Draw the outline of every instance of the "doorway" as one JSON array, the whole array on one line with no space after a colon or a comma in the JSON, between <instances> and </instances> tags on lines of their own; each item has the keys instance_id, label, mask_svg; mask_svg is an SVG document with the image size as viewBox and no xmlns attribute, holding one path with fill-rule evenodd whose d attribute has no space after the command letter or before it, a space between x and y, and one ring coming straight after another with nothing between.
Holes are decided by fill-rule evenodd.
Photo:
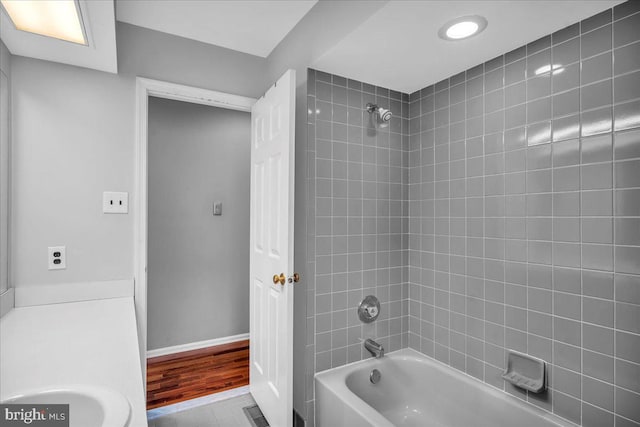
<instances>
[{"instance_id":1,"label":"doorway","mask_svg":"<svg viewBox=\"0 0 640 427\"><path fill-rule=\"evenodd\" d=\"M148 111L148 288L147 401L149 409L247 385L249 380L249 244L250 112L241 111L150 96Z\"/></svg>"},{"instance_id":2,"label":"doorway","mask_svg":"<svg viewBox=\"0 0 640 427\"><path fill-rule=\"evenodd\" d=\"M151 80L138 78L138 147L136 163L138 179L134 209L138 211L136 227L136 278L135 297L142 369L148 394L153 397L155 406L202 397L212 392L232 388L248 381L248 247L249 184L250 112L254 99ZM147 381L147 358L160 363L182 366L183 372L161 373L172 384L162 383L154 370L156 383L151 387ZM177 391L188 369L207 359L206 375L202 375L204 386L199 388L191 382L188 389ZM239 364L247 373L229 381L223 378L218 384L206 383L215 369L237 370ZM157 386L165 387L167 393L160 395ZM228 245L235 231L237 240Z\"/></svg>"},{"instance_id":3,"label":"doorway","mask_svg":"<svg viewBox=\"0 0 640 427\"><path fill-rule=\"evenodd\" d=\"M136 216L134 240L134 269L135 289L134 294L142 370L145 378L148 343L148 299L149 199L148 183L149 173L149 97L156 97L234 110L251 112L251 126L250 245L250 338L253 343L250 352L250 395L264 412L264 416L272 425L292 426L292 397L293 283L298 281L299 276L293 272L294 171L295 71L287 70L267 91L259 100L142 78L136 78L137 131L136 170L137 183L133 206ZM254 418L252 414L258 407L242 407L242 418ZM213 210L219 209L214 202Z\"/></svg>"}]
</instances>

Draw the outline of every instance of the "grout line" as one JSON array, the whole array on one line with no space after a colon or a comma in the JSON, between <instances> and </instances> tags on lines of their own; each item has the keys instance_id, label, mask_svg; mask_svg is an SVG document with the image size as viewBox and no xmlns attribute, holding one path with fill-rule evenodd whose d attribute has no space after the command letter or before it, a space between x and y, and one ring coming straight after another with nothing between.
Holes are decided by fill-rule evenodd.
<instances>
[{"instance_id":1,"label":"grout line","mask_svg":"<svg viewBox=\"0 0 640 427\"><path fill-rule=\"evenodd\" d=\"M611 108L611 114L612 118L611 129L612 139L611 150L612 166L611 170L612 176L612 202L611 211L614 218L612 226L612 243L615 244L617 240L616 235L615 219L616 213L616 181L615 177L616 163L616 152L615 148L616 136L615 128L616 128L615 118L615 78L612 78L611 85L612 101L614 104ZM617 305L614 301L613 306L613 327L617 328ZM614 330L613 335L613 355L617 357L617 334ZM618 397L617 388L613 386L613 397L614 411L617 405ZM615 45L615 33L613 23L612 25L611 43L613 51ZM615 76L615 53L612 53L612 63L611 65L612 75ZM615 245L614 247L614 254L612 257L612 269L615 273L616 269ZM616 364L614 361L613 366L613 384L617 383L616 378ZM615 275L612 299L615 301ZM618 423L614 415L614 426Z\"/></svg>"},{"instance_id":2,"label":"grout line","mask_svg":"<svg viewBox=\"0 0 640 427\"><path fill-rule=\"evenodd\" d=\"M580 53L579 87L578 97L579 109L579 136L582 137L583 133L583 118L582 103L583 99L582 90L582 71L583 66L582 51L582 24L580 24L580 33L579 43ZM584 318L582 296L584 296L582 275L581 273L580 280L580 370L581 374L584 369L584 350L584 323L582 322ZM580 192L578 195L578 201L579 205L578 210L579 215L582 215L583 211L582 207L583 195L582 191L584 182L583 175L583 140L581 137L578 141L579 164L578 175ZM580 268L583 264L583 253L584 249L583 244L582 218L578 218L579 223L580 251ZM582 375L580 375L580 423L583 424L583 385L584 381ZM613 92L612 94L612 102L613 100Z\"/></svg>"}]
</instances>

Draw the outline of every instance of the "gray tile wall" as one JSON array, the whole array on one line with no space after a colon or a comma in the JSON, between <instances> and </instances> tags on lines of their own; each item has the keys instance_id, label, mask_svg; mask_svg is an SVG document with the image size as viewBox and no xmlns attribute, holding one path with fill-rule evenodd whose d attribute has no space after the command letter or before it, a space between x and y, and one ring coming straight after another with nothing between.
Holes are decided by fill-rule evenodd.
<instances>
[{"instance_id":1,"label":"gray tile wall","mask_svg":"<svg viewBox=\"0 0 640 427\"><path fill-rule=\"evenodd\" d=\"M584 426L638 425L640 417L640 2L628 2L410 95L409 114L409 346L533 404ZM541 358L550 363L550 390L543 395L527 394L504 383L500 376L505 366L505 349L515 349Z\"/></svg>"},{"instance_id":2,"label":"gray tile wall","mask_svg":"<svg viewBox=\"0 0 640 427\"><path fill-rule=\"evenodd\" d=\"M308 118L307 159L309 166L307 183L308 189L307 233L310 282L307 293L307 398L308 404L307 425L313 425L313 373L370 357L362 348L362 340L373 337L390 352L408 345L408 208L408 95L314 70L308 70ZM378 297L381 303L381 315L375 323L365 325L357 318L357 307L363 297L370 294ZM377 124L364 109L368 102L391 109L394 115L387 127Z\"/></svg>"}]
</instances>

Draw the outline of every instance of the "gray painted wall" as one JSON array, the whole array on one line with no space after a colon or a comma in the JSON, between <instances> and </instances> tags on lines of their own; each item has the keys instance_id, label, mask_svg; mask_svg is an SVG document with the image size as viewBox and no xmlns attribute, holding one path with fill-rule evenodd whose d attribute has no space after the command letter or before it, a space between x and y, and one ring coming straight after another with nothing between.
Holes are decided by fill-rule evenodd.
<instances>
[{"instance_id":1,"label":"gray painted wall","mask_svg":"<svg viewBox=\"0 0 640 427\"><path fill-rule=\"evenodd\" d=\"M149 245L148 280L148 348L153 349L240 334L249 332L249 255L250 113L151 97L149 101ZM212 216L212 201L222 201L223 216Z\"/></svg>"},{"instance_id":2,"label":"gray painted wall","mask_svg":"<svg viewBox=\"0 0 640 427\"><path fill-rule=\"evenodd\" d=\"M12 63L13 117L13 139L16 148L13 153L12 228L15 244L12 250L11 270L14 286L125 279L133 277L133 252L132 237L135 212L131 206L129 215L103 215L101 211L102 191L128 191L133 198L135 137L135 74L247 96L257 96L264 92L263 82L266 65L253 57L153 31L118 23L117 30L120 74L116 75L22 57L14 57ZM67 270L47 271L45 250L52 245L67 245ZM137 62L142 54L146 60Z\"/></svg>"},{"instance_id":3,"label":"gray painted wall","mask_svg":"<svg viewBox=\"0 0 640 427\"><path fill-rule=\"evenodd\" d=\"M267 59L200 42L120 22L117 22L118 70L119 75L140 76L165 81L257 98L265 93L270 83L267 72Z\"/></svg>"},{"instance_id":4,"label":"gray painted wall","mask_svg":"<svg viewBox=\"0 0 640 427\"><path fill-rule=\"evenodd\" d=\"M410 95L410 233L409 346L532 404L585 426L621 426L640 424L640 207L640 18L640 8L630 1ZM542 394L525 393L502 380L507 348L522 351L550 362L550 390ZM538 71L551 63L560 67L553 73Z\"/></svg>"},{"instance_id":5,"label":"gray painted wall","mask_svg":"<svg viewBox=\"0 0 640 427\"><path fill-rule=\"evenodd\" d=\"M131 192L133 188L135 93L134 79L95 71L15 56L12 61L13 137L12 169L12 225L13 241L11 266L12 282L15 287L44 284L123 279L132 278L133 251L133 211L128 215L102 215L102 192L106 190ZM65 245L67 252L67 270L47 271L47 246Z\"/></svg>"}]
</instances>

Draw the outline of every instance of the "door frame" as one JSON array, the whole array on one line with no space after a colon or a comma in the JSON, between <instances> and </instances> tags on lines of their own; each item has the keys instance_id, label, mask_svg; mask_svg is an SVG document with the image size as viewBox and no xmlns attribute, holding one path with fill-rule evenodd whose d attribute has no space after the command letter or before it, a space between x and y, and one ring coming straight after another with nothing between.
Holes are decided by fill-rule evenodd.
<instances>
[{"instance_id":1,"label":"door frame","mask_svg":"<svg viewBox=\"0 0 640 427\"><path fill-rule=\"evenodd\" d=\"M148 244L148 100L150 96L252 113L251 109L257 100L253 98L188 86L162 81L136 77L136 142L134 170L135 174L134 190L132 200L134 220L134 240L133 244L134 252L134 299L139 346L140 360L142 371L144 389L146 394L147 311L147 276Z\"/></svg>"}]
</instances>

